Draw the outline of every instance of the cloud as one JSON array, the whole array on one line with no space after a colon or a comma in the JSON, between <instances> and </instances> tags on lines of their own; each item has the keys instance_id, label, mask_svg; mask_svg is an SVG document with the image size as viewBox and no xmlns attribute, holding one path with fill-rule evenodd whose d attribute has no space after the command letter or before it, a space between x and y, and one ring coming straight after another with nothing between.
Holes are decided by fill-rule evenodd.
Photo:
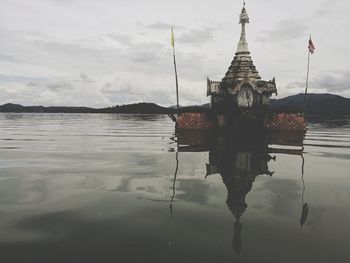
<instances>
[{"instance_id":1,"label":"cloud","mask_svg":"<svg viewBox=\"0 0 350 263\"><path fill-rule=\"evenodd\" d=\"M185 27L178 25L171 24L158 21L158 22L151 24L147 25L143 25L142 23L139 24L155 30L170 30L173 26L176 29L180 30L185 29Z\"/></svg>"},{"instance_id":2,"label":"cloud","mask_svg":"<svg viewBox=\"0 0 350 263\"><path fill-rule=\"evenodd\" d=\"M271 42L284 41L282 42L294 40L299 38L305 36L306 33L308 28L307 25L297 20L287 19L289 20L283 20L278 23L272 30L263 31L257 38L257 41L264 42Z\"/></svg>"},{"instance_id":3,"label":"cloud","mask_svg":"<svg viewBox=\"0 0 350 263\"><path fill-rule=\"evenodd\" d=\"M22 90L26 87L34 94L40 92L40 96L31 96L29 92L25 97L12 93L12 99L21 103L26 99L25 104L61 105L105 106L142 101L155 102L164 105L173 105L175 100L172 87L174 83L172 53L169 44L122 34L106 34L102 36L124 43L122 47L112 42L107 43L98 36L91 36L87 38L73 39L55 39L41 35L34 39L22 38L16 34L20 44L32 50L25 53L27 64L22 64L23 71L32 71L36 64L43 65L38 70L38 75L45 73L47 77L42 79L33 77L11 78L14 84L14 89ZM207 62L206 57L182 48L177 52L178 68L180 83L183 89L181 98L183 104L188 104L192 101L206 100L205 93L205 72L212 72L208 68L212 64ZM0 77L0 84L4 81L4 77ZM36 57L35 62L28 62ZM200 86L195 82L201 81ZM6 103L4 96L2 101ZM44 93L47 99L43 97Z\"/></svg>"},{"instance_id":4,"label":"cloud","mask_svg":"<svg viewBox=\"0 0 350 263\"><path fill-rule=\"evenodd\" d=\"M316 6L318 7L314 15L315 18L317 19L321 19L327 16L328 18L336 13L339 7L339 3L340 5L342 4L341 1L327 0L325 0L320 4Z\"/></svg>"},{"instance_id":5,"label":"cloud","mask_svg":"<svg viewBox=\"0 0 350 263\"><path fill-rule=\"evenodd\" d=\"M50 90L55 91L59 91L63 89L70 89L74 88L72 86L69 82L65 81L57 81L59 82L55 82L47 84L45 87Z\"/></svg>"},{"instance_id":6,"label":"cloud","mask_svg":"<svg viewBox=\"0 0 350 263\"><path fill-rule=\"evenodd\" d=\"M81 80L85 83L91 83L95 81L93 80L83 73L81 73L80 76Z\"/></svg>"},{"instance_id":7,"label":"cloud","mask_svg":"<svg viewBox=\"0 0 350 263\"><path fill-rule=\"evenodd\" d=\"M319 76L312 80L310 84L314 87L318 89L322 89L331 92L341 93L342 92L350 92L350 71L345 71L341 72L337 72L332 74L322 74L322 76Z\"/></svg>"},{"instance_id":8,"label":"cloud","mask_svg":"<svg viewBox=\"0 0 350 263\"><path fill-rule=\"evenodd\" d=\"M292 82L286 85L285 88L288 89L294 90L295 89L299 89L304 87L305 89L305 83L300 81L294 81L296 82Z\"/></svg>"},{"instance_id":9,"label":"cloud","mask_svg":"<svg viewBox=\"0 0 350 263\"><path fill-rule=\"evenodd\" d=\"M122 104L134 102L155 102L161 105L172 105L175 101L172 95L169 90L152 89L152 87L144 89L139 89L139 85L137 81L133 82L126 81L118 78L111 82L106 82L100 92L110 101L114 103L111 104Z\"/></svg>"},{"instance_id":10,"label":"cloud","mask_svg":"<svg viewBox=\"0 0 350 263\"><path fill-rule=\"evenodd\" d=\"M5 103L9 100L23 104L107 106L138 101L154 101L165 105L174 103L174 72L171 48L169 42L171 25L175 27L175 37L178 45L176 50L181 97L181 104L204 103L209 99L205 96L206 76L221 78L230 62L239 36L239 27L237 20L241 7L241 3L232 2L220 5L212 1L200 2L199 0L174 2L156 0L151 4L144 1L114 1L52 0L48 1L36 0L26 2L25 7L17 1L3 0L0 12L2 23L0 30L0 89L2 93L0 100ZM319 0L317 5L303 2L303 8L296 8L302 4L300 0L294 2L266 1L247 6L253 24L247 27L253 59L263 76L276 76L282 86L289 82L288 88L280 89L279 94L283 96L296 90L303 90L304 82L295 83L303 73L305 42L299 37L306 36L310 27L317 43L318 70L326 70L331 64L340 69L349 69L349 61L344 55L349 42L348 31L349 23L349 1L343 0L335 1ZM314 71L310 85L316 85L345 95L349 94L346 75L340 73L317 75ZM231 29L235 22L235 34ZM198 13L199 3L202 9ZM13 19L14 15L21 19Z\"/></svg>"},{"instance_id":11,"label":"cloud","mask_svg":"<svg viewBox=\"0 0 350 263\"><path fill-rule=\"evenodd\" d=\"M18 61L12 56L0 54L0 61L16 62Z\"/></svg>"},{"instance_id":12,"label":"cloud","mask_svg":"<svg viewBox=\"0 0 350 263\"><path fill-rule=\"evenodd\" d=\"M178 39L179 42L182 43L196 45L201 45L205 43L205 42L212 41L214 37L213 36L214 28L205 27L207 28L199 29L193 29L187 32L182 34Z\"/></svg>"},{"instance_id":13,"label":"cloud","mask_svg":"<svg viewBox=\"0 0 350 263\"><path fill-rule=\"evenodd\" d=\"M38 83L34 82L31 82L27 83L27 86L30 87L37 87L40 85Z\"/></svg>"},{"instance_id":14,"label":"cloud","mask_svg":"<svg viewBox=\"0 0 350 263\"><path fill-rule=\"evenodd\" d=\"M7 83L25 83L38 82L42 82L46 80L45 78L37 77L24 76L14 75L6 75L0 74L0 84Z\"/></svg>"},{"instance_id":15,"label":"cloud","mask_svg":"<svg viewBox=\"0 0 350 263\"><path fill-rule=\"evenodd\" d=\"M350 71L344 71L340 72L328 73L316 76L315 78L311 79L309 83L309 87L310 91L315 92L313 93L320 92L326 92L338 94L350 94ZM302 90L305 86L305 82L300 81L296 81L291 83L286 86L287 89L294 90Z\"/></svg>"},{"instance_id":16,"label":"cloud","mask_svg":"<svg viewBox=\"0 0 350 263\"><path fill-rule=\"evenodd\" d=\"M108 34L107 37L108 37L119 42L121 44L126 46L130 46L132 43L132 38L129 36L125 34L121 34L111 33L112 34Z\"/></svg>"},{"instance_id":17,"label":"cloud","mask_svg":"<svg viewBox=\"0 0 350 263\"><path fill-rule=\"evenodd\" d=\"M108 96L112 95L125 94L133 95L137 95L138 93L135 89L135 88L131 83L127 82L125 82L117 78L116 80L112 82L108 82L104 84L103 88L101 90L102 93L108 95Z\"/></svg>"}]
</instances>

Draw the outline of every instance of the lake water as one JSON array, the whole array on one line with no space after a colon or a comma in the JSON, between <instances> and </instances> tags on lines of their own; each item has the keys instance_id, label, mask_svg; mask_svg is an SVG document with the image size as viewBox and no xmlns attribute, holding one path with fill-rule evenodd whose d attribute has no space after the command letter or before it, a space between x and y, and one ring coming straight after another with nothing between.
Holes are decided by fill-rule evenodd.
<instances>
[{"instance_id":1,"label":"lake water","mask_svg":"<svg viewBox=\"0 0 350 263\"><path fill-rule=\"evenodd\" d=\"M348 118L310 120L305 140L297 135L272 135L267 138L242 139L238 136L217 135L213 138L205 134L174 134L174 123L165 115L41 114L0 114L0 262L215 262L349 262L350 240L350 122Z\"/></svg>"}]
</instances>

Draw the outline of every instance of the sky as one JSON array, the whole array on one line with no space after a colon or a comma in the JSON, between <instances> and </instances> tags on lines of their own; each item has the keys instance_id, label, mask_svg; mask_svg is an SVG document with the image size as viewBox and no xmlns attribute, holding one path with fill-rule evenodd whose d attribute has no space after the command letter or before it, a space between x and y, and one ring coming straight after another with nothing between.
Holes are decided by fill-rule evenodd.
<instances>
[{"instance_id":1,"label":"sky","mask_svg":"<svg viewBox=\"0 0 350 263\"><path fill-rule=\"evenodd\" d=\"M94 0L0 0L0 104L11 102L26 105L84 106L101 107L140 102L154 102L164 106L176 104L174 71L170 41L170 28L174 25L179 82L180 104L184 105L208 103L210 99L206 95L206 78L221 80L232 60L238 44L240 33L239 15L243 5L242 1L230 0ZM332 93L350 98L350 55L348 51L350 44L350 0L293 0L246 0L246 8L251 21L246 27L247 39L252 58L263 80L269 80L275 77L277 85L279 98L303 92L305 88L308 40L310 32L317 51L311 56L309 93Z\"/></svg>"}]
</instances>

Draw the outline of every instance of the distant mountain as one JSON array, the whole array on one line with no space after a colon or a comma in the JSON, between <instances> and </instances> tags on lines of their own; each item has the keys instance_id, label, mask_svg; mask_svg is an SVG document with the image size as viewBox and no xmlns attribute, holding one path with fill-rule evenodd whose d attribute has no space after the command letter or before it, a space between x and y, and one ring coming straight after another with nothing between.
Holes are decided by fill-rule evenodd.
<instances>
[{"instance_id":1,"label":"distant mountain","mask_svg":"<svg viewBox=\"0 0 350 263\"><path fill-rule=\"evenodd\" d=\"M69 107L53 106L49 107L39 106L23 106L19 104L6 103L8 104L1 105L0 108L0 112L20 112L35 113L33 112L40 113L46 113L44 112L51 113L62 113L66 112L73 113L89 113L96 112L96 109L85 107Z\"/></svg>"},{"instance_id":2,"label":"distant mountain","mask_svg":"<svg viewBox=\"0 0 350 263\"><path fill-rule=\"evenodd\" d=\"M33 106L24 106L17 104L8 103L0 106L0 112L10 112L33 113L131 113L138 114L136 113L149 114L164 114L169 113L174 111L170 109L165 107L163 107L153 103L140 103L124 105L106 108L100 108L98 109L86 107L55 107Z\"/></svg>"},{"instance_id":3,"label":"distant mountain","mask_svg":"<svg viewBox=\"0 0 350 263\"><path fill-rule=\"evenodd\" d=\"M208 103L201 105L183 106L179 105L181 112L205 112L210 111L210 103ZM177 111L177 107L176 105L174 106L170 106L169 109L173 110L175 112Z\"/></svg>"},{"instance_id":4,"label":"distant mountain","mask_svg":"<svg viewBox=\"0 0 350 263\"><path fill-rule=\"evenodd\" d=\"M332 94L308 94L306 102L306 114L331 115L343 115L350 114L350 99L340 96ZM280 99L271 99L271 106L272 110L281 112L298 111L303 111L304 107L304 94L299 94Z\"/></svg>"},{"instance_id":5,"label":"distant mountain","mask_svg":"<svg viewBox=\"0 0 350 263\"><path fill-rule=\"evenodd\" d=\"M96 109L87 107L55 107L33 106L25 106L10 103L0 106L0 112L5 112L54 113L118 113L141 114L160 114L175 113L177 108L173 106L168 108L160 106L154 103L142 103L139 103L123 105L113 107ZM307 94L307 101L306 114L313 115L350 115L350 99L331 94ZM295 95L280 99L271 99L271 107L274 112L303 112L304 104L304 93ZM181 107L181 112L205 112L211 109L209 104L200 105Z\"/></svg>"},{"instance_id":6,"label":"distant mountain","mask_svg":"<svg viewBox=\"0 0 350 263\"><path fill-rule=\"evenodd\" d=\"M170 113L175 111L172 109L160 106L154 103L146 103L142 102L144 103L138 103L125 105L117 106L109 108L97 109L96 111L100 113L123 113L142 114L165 114Z\"/></svg>"},{"instance_id":7,"label":"distant mountain","mask_svg":"<svg viewBox=\"0 0 350 263\"><path fill-rule=\"evenodd\" d=\"M306 114L311 115L350 115L350 99L341 96L330 94L308 94L307 97ZM304 94L299 94L291 96L280 99L271 99L271 109L276 112L304 112ZM211 108L208 102L207 104L192 106L181 107L181 111L186 112L202 112L206 111Z\"/></svg>"}]
</instances>

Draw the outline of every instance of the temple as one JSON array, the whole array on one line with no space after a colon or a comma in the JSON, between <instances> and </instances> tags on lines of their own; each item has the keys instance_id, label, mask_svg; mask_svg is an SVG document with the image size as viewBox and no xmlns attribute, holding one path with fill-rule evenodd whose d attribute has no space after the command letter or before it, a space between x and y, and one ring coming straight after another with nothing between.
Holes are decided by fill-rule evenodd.
<instances>
[{"instance_id":1,"label":"temple","mask_svg":"<svg viewBox=\"0 0 350 263\"><path fill-rule=\"evenodd\" d=\"M207 96L211 96L211 109L218 114L220 119L220 114L237 113L242 109L252 109L261 108L269 105L271 97L273 93L277 94L275 78L269 81L262 80L251 58L246 37L245 25L249 22L249 18L244 4L241 14L240 13L241 34L237 49L234 58L225 75L221 81L213 81L208 78L207 81Z\"/></svg>"},{"instance_id":2,"label":"temple","mask_svg":"<svg viewBox=\"0 0 350 263\"><path fill-rule=\"evenodd\" d=\"M182 110L178 116L172 118L176 123L176 129L193 130L228 130L234 133L244 133L248 131L259 132L263 130L296 131L302 132L306 131L306 125L304 116L300 112L296 113L290 112L281 112L270 109L270 99L273 93L277 95L275 78L269 81L262 80L255 66L251 57L246 38L246 24L250 22L244 3L239 19L241 26L241 34L236 53L225 75L220 82L207 79L207 96L210 96L210 109L200 110Z\"/></svg>"}]
</instances>

